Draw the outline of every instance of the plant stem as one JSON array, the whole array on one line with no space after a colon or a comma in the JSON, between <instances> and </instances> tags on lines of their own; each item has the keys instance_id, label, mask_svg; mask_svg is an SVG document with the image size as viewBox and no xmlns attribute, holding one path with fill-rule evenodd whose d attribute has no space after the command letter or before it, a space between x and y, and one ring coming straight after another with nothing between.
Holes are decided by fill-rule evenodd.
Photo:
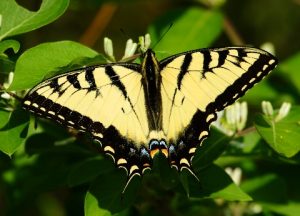
<instances>
[{"instance_id":1,"label":"plant stem","mask_svg":"<svg viewBox=\"0 0 300 216\"><path fill-rule=\"evenodd\" d=\"M18 101L22 101L22 98L15 94L15 93L7 91L6 90L2 84L0 84L0 91L2 91L8 94L12 97L18 100Z\"/></svg>"}]
</instances>

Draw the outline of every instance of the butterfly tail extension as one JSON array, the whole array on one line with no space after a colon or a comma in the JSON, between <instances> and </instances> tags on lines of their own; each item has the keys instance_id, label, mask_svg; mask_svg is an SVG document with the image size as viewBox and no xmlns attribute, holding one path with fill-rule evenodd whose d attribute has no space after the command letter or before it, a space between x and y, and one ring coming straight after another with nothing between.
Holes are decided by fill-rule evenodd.
<instances>
[{"instance_id":1,"label":"butterfly tail extension","mask_svg":"<svg viewBox=\"0 0 300 216\"><path fill-rule=\"evenodd\" d=\"M152 164L152 160L150 156L149 151L146 147L142 146L138 148L135 144L127 140L118 134L113 128L109 128L104 134L103 139L100 141L103 145L103 150L105 154L110 156L113 160L117 168L121 168L125 170L127 175L127 179L122 193L124 193L126 189L131 181L135 176L142 176L146 170L151 169Z\"/></svg>"},{"instance_id":2,"label":"butterfly tail extension","mask_svg":"<svg viewBox=\"0 0 300 216\"><path fill-rule=\"evenodd\" d=\"M192 121L190 125L182 136L179 140L180 140L177 145L171 144L169 148L169 159L171 167L176 168L180 172L185 169L188 170L199 182L199 179L195 173L192 166L192 161L196 151L197 146L203 142L209 135L209 126L216 118L216 114L212 114L208 115L198 110L193 116Z\"/></svg>"},{"instance_id":3,"label":"butterfly tail extension","mask_svg":"<svg viewBox=\"0 0 300 216\"><path fill-rule=\"evenodd\" d=\"M141 147L141 148L136 154L136 152L131 150L131 151L128 155L128 163L126 164L120 164L116 163L119 168L123 168L126 170L127 174L127 179L124 187L122 191L122 194L124 194L128 186L134 177L137 176L142 177L146 170L151 170L152 163L149 152L148 151L145 147Z\"/></svg>"},{"instance_id":4,"label":"butterfly tail extension","mask_svg":"<svg viewBox=\"0 0 300 216\"><path fill-rule=\"evenodd\" d=\"M169 150L169 160L171 167L171 168L175 168L178 172L182 172L185 168L192 176L194 176L197 181L199 181L199 179L193 169L192 164L192 159L194 155L194 154L193 150L197 148L192 148L189 150L187 150L188 146L186 145L181 141L178 146L177 149L174 145L170 145Z\"/></svg>"}]
</instances>

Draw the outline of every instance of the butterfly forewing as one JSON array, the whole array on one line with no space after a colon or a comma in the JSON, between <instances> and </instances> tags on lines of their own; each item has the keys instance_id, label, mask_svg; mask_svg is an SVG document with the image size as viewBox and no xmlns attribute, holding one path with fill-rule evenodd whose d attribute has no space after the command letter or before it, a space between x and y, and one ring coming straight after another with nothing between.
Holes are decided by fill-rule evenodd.
<instances>
[{"instance_id":1,"label":"butterfly forewing","mask_svg":"<svg viewBox=\"0 0 300 216\"><path fill-rule=\"evenodd\" d=\"M221 110L235 101L243 95L250 88L268 74L271 70L275 68L277 61L272 55L260 49L244 47L228 47L230 48L208 49L196 50L172 56L164 60L160 63L162 80L161 84L162 94L163 129L169 142L175 142L177 146L181 143L181 147L177 151L177 163L178 168L185 164L180 165L181 157L186 157L190 164L195 151L196 146L204 140L209 134L209 124L216 119L216 112Z\"/></svg>"},{"instance_id":2,"label":"butterfly forewing","mask_svg":"<svg viewBox=\"0 0 300 216\"><path fill-rule=\"evenodd\" d=\"M114 129L118 136L126 137L126 139L133 140L137 146L146 143L149 131L147 122L144 93L141 82L141 75L138 71L138 65L117 64L115 65L110 65L86 68L76 71L57 76L43 82L32 89L24 99L24 107L29 110L45 117L53 119L65 125L91 133L96 138L103 138L107 132L107 130Z\"/></svg>"}]
</instances>

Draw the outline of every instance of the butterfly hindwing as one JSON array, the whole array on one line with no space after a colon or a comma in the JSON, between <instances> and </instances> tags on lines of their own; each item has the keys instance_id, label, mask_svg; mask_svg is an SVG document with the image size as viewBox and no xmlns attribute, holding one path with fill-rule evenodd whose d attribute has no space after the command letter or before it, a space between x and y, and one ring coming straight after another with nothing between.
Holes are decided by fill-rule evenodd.
<instances>
[{"instance_id":1,"label":"butterfly hindwing","mask_svg":"<svg viewBox=\"0 0 300 216\"><path fill-rule=\"evenodd\" d=\"M162 80L161 85L162 85L163 129L169 141L174 142L177 149L174 154L175 156L170 155L170 161L176 160L176 165L178 169L185 167L189 168L191 164L197 145L203 141L209 134L209 124L216 119L216 112L221 110L233 103L255 84L268 74L271 70L275 68L277 61L272 55L260 49L245 47L228 47L230 48L210 49L204 49L192 51L172 56L160 62Z\"/></svg>"}]
</instances>

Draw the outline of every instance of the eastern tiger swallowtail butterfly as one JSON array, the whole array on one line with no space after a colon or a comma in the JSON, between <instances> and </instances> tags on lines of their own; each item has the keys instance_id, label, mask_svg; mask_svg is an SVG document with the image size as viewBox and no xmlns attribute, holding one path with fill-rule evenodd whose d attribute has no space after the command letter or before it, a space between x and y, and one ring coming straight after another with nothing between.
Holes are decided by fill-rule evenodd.
<instances>
[{"instance_id":1,"label":"eastern tiger swallowtail butterfly","mask_svg":"<svg viewBox=\"0 0 300 216\"><path fill-rule=\"evenodd\" d=\"M216 118L216 113L233 103L258 82L264 78L277 65L277 59L265 51L259 49L247 47L228 47L212 49L202 49L185 52L167 58L159 62L156 58L154 52L149 48L143 55L143 60L141 64L127 63L114 63L82 68L43 81L28 92L23 101L23 107L40 116L52 119L66 126L90 133L102 146L104 152L112 157L117 167L125 168L128 176L127 185L134 175L142 175L146 170L151 169L153 159L157 152L162 152L169 161L170 165L180 171L186 168L193 173L191 167L192 160L197 147L209 134L209 126Z\"/></svg>"}]
</instances>

